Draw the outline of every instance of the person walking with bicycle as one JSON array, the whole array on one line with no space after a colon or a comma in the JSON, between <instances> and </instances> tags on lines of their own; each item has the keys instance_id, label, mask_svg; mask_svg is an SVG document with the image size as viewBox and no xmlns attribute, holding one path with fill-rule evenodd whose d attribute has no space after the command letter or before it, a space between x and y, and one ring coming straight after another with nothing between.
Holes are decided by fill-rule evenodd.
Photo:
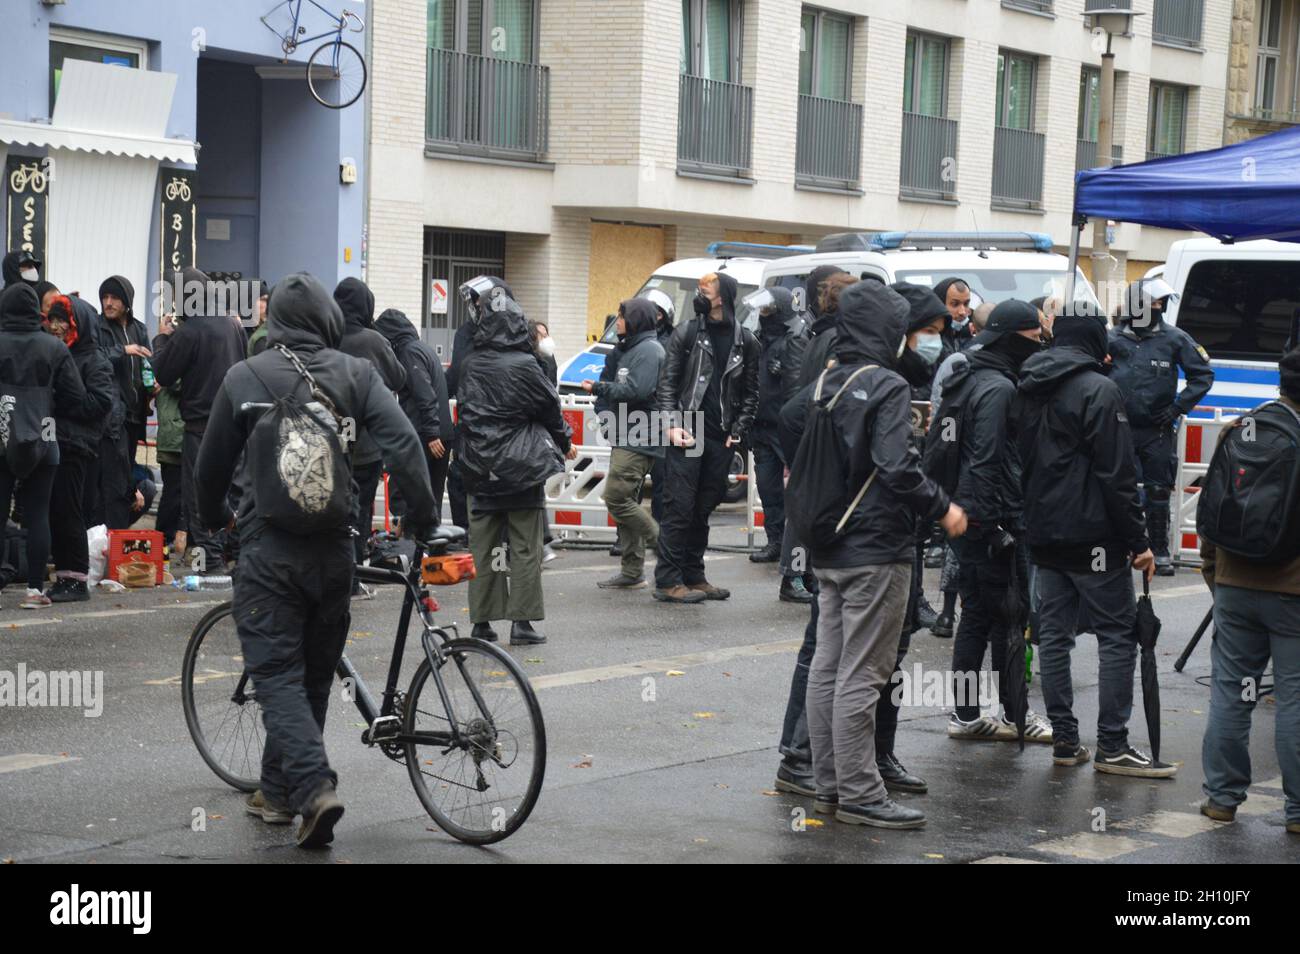
<instances>
[{"instance_id":1,"label":"person walking with bicycle","mask_svg":"<svg viewBox=\"0 0 1300 954\"><path fill-rule=\"evenodd\" d=\"M241 552L234 588L233 611L246 666L263 712L266 734L259 790L247 798L246 811L270 824L289 824L297 813L304 817L296 839L302 848L328 845L345 807L336 794L337 777L326 757L322 733L333 678L349 630L354 558L350 525L355 484L351 476L350 439L363 427L391 464L390 472L408 505L407 529L419 537L433 524L433 498L418 436L371 363L338 352L345 323L338 305L314 276L299 272L277 284L269 301L268 350L230 369L216 394L196 466L197 518L210 530L234 523L225 501L238 459L247 451L238 524Z\"/></svg>"}]
</instances>

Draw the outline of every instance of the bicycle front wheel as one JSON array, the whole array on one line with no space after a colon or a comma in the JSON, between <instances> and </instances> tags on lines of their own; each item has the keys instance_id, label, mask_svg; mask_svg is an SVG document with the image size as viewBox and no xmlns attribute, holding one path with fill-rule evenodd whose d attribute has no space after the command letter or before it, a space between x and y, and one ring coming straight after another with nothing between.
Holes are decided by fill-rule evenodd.
<instances>
[{"instance_id":1,"label":"bicycle front wheel","mask_svg":"<svg viewBox=\"0 0 1300 954\"><path fill-rule=\"evenodd\" d=\"M312 53L307 66L307 82L312 96L322 105L328 108L339 109L352 105L361 95L366 85L367 73L364 57L356 48L342 40L325 42Z\"/></svg>"},{"instance_id":2,"label":"bicycle front wheel","mask_svg":"<svg viewBox=\"0 0 1300 954\"><path fill-rule=\"evenodd\" d=\"M251 679L244 670L244 662L230 603L225 603L211 609L196 625L185 651L182 673L182 699L187 726L200 755L217 776L237 790L251 793L258 788L265 740L261 709Z\"/></svg>"},{"instance_id":3,"label":"bicycle front wheel","mask_svg":"<svg viewBox=\"0 0 1300 954\"><path fill-rule=\"evenodd\" d=\"M408 736L421 733L444 737L455 728L459 742L406 743L408 773L422 805L445 832L464 842L481 845L500 841L516 831L526 820L540 795L545 770L546 742L542 715L534 690L517 663L502 649L479 640L463 638L446 643L443 663L436 674L426 658L417 669L404 704L404 731ZM439 686L445 691L445 706Z\"/></svg>"}]
</instances>

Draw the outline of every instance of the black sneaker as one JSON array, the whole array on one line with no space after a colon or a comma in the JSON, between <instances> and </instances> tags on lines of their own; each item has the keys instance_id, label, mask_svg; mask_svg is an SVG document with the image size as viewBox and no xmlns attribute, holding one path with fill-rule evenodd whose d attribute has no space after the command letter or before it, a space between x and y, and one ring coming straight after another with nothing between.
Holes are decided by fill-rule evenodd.
<instances>
[{"instance_id":1,"label":"black sneaker","mask_svg":"<svg viewBox=\"0 0 1300 954\"><path fill-rule=\"evenodd\" d=\"M777 562L780 558L781 550L781 546L780 542L769 541L763 549L749 555L749 562L759 564Z\"/></svg>"},{"instance_id":2,"label":"black sneaker","mask_svg":"<svg viewBox=\"0 0 1300 954\"><path fill-rule=\"evenodd\" d=\"M838 795L835 793L818 793L814 795L814 801L813 808L814 812L821 814L835 814L838 809Z\"/></svg>"},{"instance_id":3,"label":"black sneaker","mask_svg":"<svg viewBox=\"0 0 1300 954\"><path fill-rule=\"evenodd\" d=\"M1117 752L1107 752L1099 747L1093 763L1096 771L1108 774L1147 778L1171 778L1177 773L1177 766L1156 761L1133 747L1129 746Z\"/></svg>"},{"instance_id":4,"label":"black sneaker","mask_svg":"<svg viewBox=\"0 0 1300 954\"><path fill-rule=\"evenodd\" d=\"M303 810L303 820L297 835L297 844L303 848L322 848L333 840L333 829L344 813L344 807L331 784L326 783L306 804Z\"/></svg>"},{"instance_id":5,"label":"black sneaker","mask_svg":"<svg viewBox=\"0 0 1300 954\"><path fill-rule=\"evenodd\" d=\"M1174 577L1176 573L1171 557L1167 555L1157 555L1155 559L1155 575L1163 577Z\"/></svg>"},{"instance_id":6,"label":"black sneaker","mask_svg":"<svg viewBox=\"0 0 1300 954\"><path fill-rule=\"evenodd\" d=\"M643 588L647 585L644 577L629 577L619 573L607 579L598 581L596 585L600 588L605 589L634 589Z\"/></svg>"},{"instance_id":7,"label":"black sneaker","mask_svg":"<svg viewBox=\"0 0 1300 954\"><path fill-rule=\"evenodd\" d=\"M835 814L836 820L850 824L856 824L889 829L910 829L923 827L925 823L925 815L917 810L899 805L888 798L866 805L840 804Z\"/></svg>"},{"instance_id":8,"label":"black sneaker","mask_svg":"<svg viewBox=\"0 0 1300 954\"><path fill-rule=\"evenodd\" d=\"M779 594L780 601L807 604L811 603L815 598L813 594L806 589L800 576L793 577L783 577L780 587Z\"/></svg>"},{"instance_id":9,"label":"black sneaker","mask_svg":"<svg viewBox=\"0 0 1300 954\"><path fill-rule=\"evenodd\" d=\"M617 541L611 545L608 551L610 556L621 557L623 552L621 544Z\"/></svg>"},{"instance_id":10,"label":"black sneaker","mask_svg":"<svg viewBox=\"0 0 1300 954\"><path fill-rule=\"evenodd\" d=\"M534 629L530 621L516 621L512 623L510 638L510 645L536 645L546 643L547 639L544 635Z\"/></svg>"},{"instance_id":11,"label":"black sneaker","mask_svg":"<svg viewBox=\"0 0 1300 954\"><path fill-rule=\"evenodd\" d=\"M954 617L949 614L940 614L929 628L932 634L939 638L953 638L955 630L955 624Z\"/></svg>"},{"instance_id":12,"label":"black sneaker","mask_svg":"<svg viewBox=\"0 0 1300 954\"><path fill-rule=\"evenodd\" d=\"M499 637L489 622L474 623L470 634L471 637L494 643L498 641Z\"/></svg>"},{"instance_id":13,"label":"black sneaker","mask_svg":"<svg viewBox=\"0 0 1300 954\"><path fill-rule=\"evenodd\" d=\"M1087 747L1075 742L1063 742L1059 741L1054 743L1053 750L1053 764L1063 766L1071 766L1085 764L1091 759L1091 752Z\"/></svg>"},{"instance_id":14,"label":"black sneaker","mask_svg":"<svg viewBox=\"0 0 1300 954\"><path fill-rule=\"evenodd\" d=\"M938 614L929 603L925 596L921 595L918 600L916 608L916 622L919 628L926 629L931 629L938 622Z\"/></svg>"},{"instance_id":15,"label":"black sneaker","mask_svg":"<svg viewBox=\"0 0 1300 954\"><path fill-rule=\"evenodd\" d=\"M783 761L778 768L774 787L778 791L786 792L808 797L816 797L815 784L810 770L802 771L794 771Z\"/></svg>"},{"instance_id":16,"label":"black sneaker","mask_svg":"<svg viewBox=\"0 0 1300 954\"><path fill-rule=\"evenodd\" d=\"M892 753L877 760L877 767L887 790L925 795L928 791L928 786L924 779L908 771Z\"/></svg>"},{"instance_id":17,"label":"black sneaker","mask_svg":"<svg viewBox=\"0 0 1300 954\"><path fill-rule=\"evenodd\" d=\"M86 601L90 599L86 581L63 578L59 578L46 594L53 603L62 603Z\"/></svg>"}]
</instances>

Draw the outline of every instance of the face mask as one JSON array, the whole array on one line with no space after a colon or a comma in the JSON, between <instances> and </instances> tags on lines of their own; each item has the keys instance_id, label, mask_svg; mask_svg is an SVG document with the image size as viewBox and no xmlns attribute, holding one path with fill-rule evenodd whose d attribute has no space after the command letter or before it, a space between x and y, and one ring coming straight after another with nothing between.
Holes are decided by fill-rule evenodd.
<instances>
[{"instance_id":1,"label":"face mask","mask_svg":"<svg viewBox=\"0 0 1300 954\"><path fill-rule=\"evenodd\" d=\"M711 314L712 308L712 304L708 298L701 292L697 292L693 300L693 309L696 314L702 317L707 317Z\"/></svg>"},{"instance_id":2,"label":"face mask","mask_svg":"<svg viewBox=\"0 0 1300 954\"><path fill-rule=\"evenodd\" d=\"M1006 350L1012 360L1019 364L1041 351L1043 347L1039 341L1017 334L1008 334L1007 339Z\"/></svg>"},{"instance_id":3,"label":"face mask","mask_svg":"<svg viewBox=\"0 0 1300 954\"><path fill-rule=\"evenodd\" d=\"M942 341L939 335L922 335L918 339L915 350L928 366L936 365L942 351Z\"/></svg>"},{"instance_id":4,"label":"face mask","mask_svg":"<svg viewBox=\"0 0 1300 954\"><path fill-rule=\"evenodd\" d=\"M31 282L35 282L39 280L39 274L37 270L33 268L28 268L20 270L20 276L24 281Z\"/></svg>"},{"instance_id":5,"label":"face mask","mask_svg":"<svg viewBox=\"0 0 1300 954\"><path fill-rule=\"evenodd\" d=\"M970 318L964 318L962 319L952 321L952 327L956 330L963 330L970 322Z\"/></svg>"},{"instance_id":6,"label":"face mask","mask_svg":"<svg viewBox=\"0 0 1300 954\"><path fill-rule=\"evenodd\" d=\"M931 383L933 376L933 368L931 364L926 362L916 350L905 348L900 358L896 370L911 387L925 387Z\"/></svg>"},{"instance_id":7,"label":"face mask","mask_svg":"<svg viewBox=\"0 0 1300 954\"><path fill-rule=\"evenodd\" d=\"M537 349L538 353L545 357L550 357L554 356L556 349L554 338L547 337L540 340L537 345Z\"/></svg>"}]
</instances>

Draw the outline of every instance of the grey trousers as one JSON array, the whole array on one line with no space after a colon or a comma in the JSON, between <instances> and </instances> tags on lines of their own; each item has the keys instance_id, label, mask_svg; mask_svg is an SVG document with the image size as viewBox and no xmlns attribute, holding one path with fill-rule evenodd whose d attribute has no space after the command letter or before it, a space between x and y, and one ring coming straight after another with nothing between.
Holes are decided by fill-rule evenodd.
<instances>
[{"instance_id":1,"label":"grey trousers","mask_svg":"<svg viewBox=\"0 0 1300 954\"><path fill-rule=\"evenodd\" d=\"M1273 667L1276 714L1274 729L1276 753L1283 780L1286 822L1300 822L1300 597L1219 584L1215 590L1210 711L1202 746L1205 795L1222 806L1236 806L1245 801L1252 777L1249 741L1252 714L1255 708L1260 682L1271 655Z\"/></svg>"},{"instance_id":2,"label":"grey trousers","mask_svg":"<svg viewBox=\"0 0 1300 954\"><path fill-rule=\"evenodd\" d=\"M470 618L473 623L490 622L494 620L535 621L545 619L541 578L543 542L546 526L546 510L541 508L509 511L477 512L470 497L470 545L477 575L469 583Z\"/></svg>"},{"instance_id":3,"label":"grey trousers","mask_svg":"<svg viewBox=\"0 0 1300 954\"><path fill-rule=\"evenodd\" d=\"M808 677L806 709L816 787L819 793L837 793L841 804L863 805L882 801L886 792L876 764L875 725L877 703L895 666L902 625L906 611L912 568L910 564L888 564L843 568L815 568L820 588L816 647Z\"/></svg>"}]
</instances>

